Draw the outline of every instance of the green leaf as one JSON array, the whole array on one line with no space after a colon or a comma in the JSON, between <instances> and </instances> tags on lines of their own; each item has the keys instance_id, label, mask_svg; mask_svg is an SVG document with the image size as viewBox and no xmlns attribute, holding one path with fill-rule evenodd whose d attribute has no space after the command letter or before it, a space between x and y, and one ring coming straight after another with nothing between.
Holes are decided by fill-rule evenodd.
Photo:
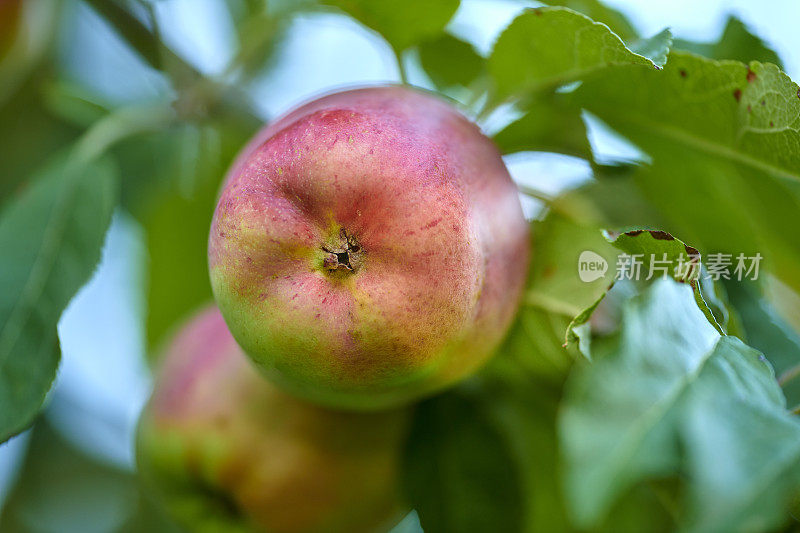
<instances>
[{"instance_id":1,"label":"green leaf","mask_svg":"<svg viewBox=\"0 0 800 533\"><path fill-rule=\"evenodd\" d=\"M459 6L459 0L384 0L377 2L370 0L323 0L323 3L340 8L358 21L381 34L397 52L401 51L441 32Z\"/></svg>"},{"instance_id":2,"label":"green leaf","mask_svg":"<svg viewBox=\"0 0 800 533\"><path fill-rule=\"evenodd\" d=\"M726 291L732 304L738 312L749 344L763 353L774 367L776 374L782 378L784 393L791 407L800 406L800 335L789 326L779 315L770 303L764 298L756 284L732 281L725 284Z\"/></svg>"},{"instance_id":3,"label":"green leaf","mask_svg":"<svg viewBox=\"0 0 800 533\"><path fill-rule=\"evenodd\" d=\"M574 531L568 520L562 477L561 453L556 428L563 382L538 379L542 375L502 350L478 376L478 384L467 384L474 398L508 443L522 482L524 521L523 530L531 532L550 531ZM664 506L663 495L656 496L650 486L640 490L631 490L612 510L606 522L596 529L599 531L655 531L671 521ZM529 350L562 350L563 326L557 334L541 337L529 346Z\"/></svg>"},{"instance_id":4,"label":"green leaf","mask_svg":"<svg viewBox=\"0 0 800 533\"><path fill-rule=\"evenodd\" d=\"M140 220L145 228L148 253L150 258L150 274L148 292L147 337L151 347L162 341L164 337L188 311L213 299L208 278L207 253L208 232L216 201L216 187L206 186L190 198L173 195L166 196L152 207ZM150 355L157 355L156 351L151 350Z\"/></svg>"},{"instance_id":5,"label":"green leaf","mask_svg":"<svg viewBox=\"0 0 800 533\"><path fill-rule=\"evenodd\" d=\"M784 399L768 364L760 353L749 348L734 337L722 337L687 395L680 418L681 441L685 447L685 464L693 479L689 487L686 526L687 531L769 531L789 520L788 508L795 496L800 479L800 423L785 411Z\"/></svg>"},{"instance_id":6,"label":"green leaf","mask_svg":"<svg viewBox=\"0 0 800 533\"><path fill-rule=\"evenodd\" d=\"M449 34L441 34L435 38L424 41L419 46L419 56L422 67L437 87L444 89L455 86L467 87L475 80L485 72L485 59L477 53L471 44Z\"/></svg>"},{"instance_id":7,"label":"green leaf","mask_svg":"<svg viewBox=\"0 0 800 533\"><path fill-rule=\"evenodd\" d=\"M631 52L617 35L611 32L608 27L585 16L565 8L539 8L526 11L515 19L500 35L488 60L488 69L495 83L496 101L503 101L511 97L523 97L543 90L552 89L613 65L628 64L642 64L655 70L656 65L646 58Z\"/></svg>"},{"instance_id":8,"label":"green leaf","mask_svg":"<svg viewBox=\"0 0 800 533\"><path fill-rule=\"evenodd\" d=\"M552 207L565 215L586 224L593 224L600 227L616 230L632 227L664 228L665 224L655 207L650 205L637 186L633 176L640 170L634 165L613 166L593 164L593 175L595 179L576 188L563 193L553 200Z\"/></svg>"},{"instance_id":9,"label":"green leaf","mask_svg":"<svg viewBox=\"0 0 800 533\"><path fill-rule=\"evenodd\" d=\"M567 217L556 211L550 211L543 220L532 222L532 247L537 258L531 264L524 300L506 341L498 351L498 357L513 361L515 366L523 368L532 375L549 381L563 382L577 355L574 347L564 347L564 340L571 320L583 310L592 305L605 294L611 282L609 277L602 276L590 281L583 281L579 275L579 263L586 253L595 254L608 264L614 264L615 250L603 236L599 227L580 223Z\"/></svg>"},{"instance_id":10,"label":"green leaf","mask_svg":"<svg viewBox=\"0 0 800 533\"><path fill-rule=\"evenodd\" d=\"M132 138L116 147L115 154L120 161L123 175L123 203L145 229L150 268L148 291L147 332L149 345L154 347L173 326L189 312L212 298L207 265L207 247L208 233L220 186L230 161L252 133L252 124L233 120L220 120L197 124L182 124L149 135ZM159 352L151 349L150 354L155 355Z\"/></svg>"},{"instance_id":11,"label":"green leaf","mask_svg":"<svg viewBox=\"0 0 800 533\"><path fill-rule=\"evenodd\" d=\"M665 276L690 284L698 308L719 332L725 331L728 315L723 303L714 293L711 306L704 295L699 252L666 232L654 230L633 230L604 237L600 229L603 218L589 216L587 221L579 220L582 202L573 191L554 200L545 219L533 223L533 245L537 259L532 263L525 300L505 345L505 351L514 353L520 362L539 369L538 375L556 375L568 369L574 358L566 350L556 351L537 349L538 340L543 340L567 317L567 327L561 330L567 342L578 340L579 333L576 328L587 323L618 278L646 282ZM588 357L589 346L581 340L579 347ZM623 265L630 268L624 276L619 270ZM712 312L712 307L718 310L717 315Z\"/></svg>"},{"instance_id":12,"label":"green leaf","mask_svg":"<svg viewBox=\"0 0 800 533\"><path fill-rule=\"evenodd\" d=\"M782 66L778 55L771 49L758 37L752 34L744 24L737 18L732 16L728 18L725 28L719 40L714 43L698 43L690 41L677 39L674 44L674 48L688 51L714 59L728 59L741 61L747 63L751 61L767 62Z\"/></svg>"},{"instance_id":13,"label":"green leaf","mask_svg":"<svg viewBox=\"0 0 800 533\"><path fill-rule=\"evenodd\" d=\"M286 36L295 15L319 7L310 0L295 0L291 2L268 2L264 0L249 0L245 2L238 0L223 0L231 17L238 39L238 48L227 70L241 69L239 83L261 73L270 67Z\"/></svg>"},{"instance_id":14,"label":"green leaf","mask_svg":"<svg viewBox=\"0 0 800 533\"><path fill-rule=\"evenodd\" d=\"M560 428L566 466L566 487L572 513L578 525L586 528L598 522L624 490L646 480L680 475L688 485L688 496L677 512L685 528L691 531L744 531L769 529L783 522L788 502L800 478L800 424L786 412L783 397L765 357L733 337L720 336L698 309L689 287L664 278L625 304L620 335L607 341L594 363L579 366L569 380L560 419Z\"/></svg>"},{"instance_id":15,"label":"green leaf","mask_svg":"<svg viewBox=\"0 0 800 533\"><path fill-rule=\"evenodd\" d=\"M556 382L563 382L577 356L572 346L564 347L565 333L570 323L570 317L564 314L546 310L534 305L523 305L518 312L507 338L498 350L496 358L508 360L517 370L524 369L534 376Z\"/></svg>"},{"instance_id":16,"label":"green leaf","mask_svg":"<svg viewBox=\"0 0 800 533\"><path fill-rule=\"evenodd\" d=\"M722 327L704 298L698 278L700 270L699 252L665 232L652 230L634 230L612 237L604 237L598 225L576 221L558 210L561 205L556 201L553 210L541 221L533 222L533 245L537 259L532 263L525 299L506 342L500 352L502 357L514 357L519 365L525 367L535 375L557 377L569 370L575 356L563 347L564 340L578 340L576 328L587 322L613 285L618 274L615 270L622 260L637 265L632 277L646 282L665 275L690 284L698 307L713 326L722 332ZM588 263L604 264L604 271L597 270L594 276L590 275ZM551 341L554 335L560 335L562 340L556 349Z\"/></svg>"},{"instance_id":17,"label":"green leaf","mask_svg":"<svg viewBox=\"0 0 800 533\"><path fill-rule=\"evenodd\" d=\"M792 328L796 331L800 332L800 293L794 291L784 283L773 276L766 276L761 284L766 298L770 304L784 321Z\"/></svg>"},{"instance_id":18,"label":"green leaf","mask_svg":"<svg viewBox=\"0 0 800 533\"><path fill-rule=\"evenodd\" d=\"M713 314L717 322L722 328L724 334L735 336L747 342L747 339L741 321L739 314L730 301L725 285L723 284L724 280L715 280L711 278L707 269L698 281L703 299ZM756 348L763 352L757 345Z\"/></svg>"},{"instance_id":19,"label":"green leaf","mask_svg":"<svg viewBox=\"0 0 800 533\"><path fill-rule=\"evenodd\" d=\"M566 335L567 341L578 341L581 333L575 329L588 321L600 304L615 281L620 279L639 284L666 277L689 285L698 308L717 331L723 334L724 330L704 298L701 287L701 260L699 252L666 232L655 230L631 230L613 237L609 235L609 242L622 253L609 260L607 253L602 256L595 254L594 261L606 260L609 265L610 274L597 279L606 283L606 290L596 292L596 298L585 305L575 316L568 326ZM585 272L583 256L579 268ZM580 346L584 353L588 353L588 347Z\"/></svg>"},{"instance_id":20,"label":"green leaf","mask_svg":"<svg viewBox=\"0 0 800 533\"><path fill-rule=\"evenodd\" d=\"M522 524L522 493L516 465L509 449L496 427L472 399L455 391L423 402L417 406L408 442L403 473L407 497L419 515L421 525L426 533L455 532L520 531Z\"/></svg>"},{"instance_id":21,"label":"green leaf","mask_svg":"<svg viewBox=\"0 0 800 533\"><path fill-rule=\"evenodd\" d=\"M3 141L0 145L0 161L2 161L2 171L0 175L0 206L4 203L7 197L42 164L42 154L50 154L67 146L78 137L80 130L53 116L44 106L41 87L46 86L51 73L43 69L30 77L0 108L0 137Z\"/></svg>"},{"instance_id":22,"label":"green leaf","mask_svg":"<svg viewBox=\"0 0 800 533\"><path fill-rule=\"evenodd\" d=\"M549 0L541 3L549 5L566 7L581 13L594 20L604 24L624 40L633 40L638 38L638 34L626 16L620 12L607 6L602 2L598 0Z\"/></svg>"},{"instance_id":23,"label":"green leaf","mask_svg":"<svg viewBox=\"0 0 800 533\"><path fill-rule=\"evenodd\" d=\"M675 144L752 169L798 182L800 177L800 98L797 85L774 65L753 63L749 67L741 63L729 61L717 62L680 52L673 52L663 72L640 67L611 68L600 76L595 76L576 91L577 101L647 150L657 143Z\"/></svg>"},{"instance_id":24,"label":"green leaf","mask_svg":"<svg viewBox=\"0 0 800 533\"><path fill-rule=\"evenodd\" d=\"M39 422L34 429L25 461L21 466L18 481L0 515L0 528L7 533L26 533L34 531L41 533L133 532L178 533L178 528L169 523L160 510L148 502L141 493L135 474L108 466L74 448L47 424Z\"/></svg>"},{"instance_id":25,"label":"green leaf","mask_svg":"<svg viewBox=\"0 0 800 533\"><path fill-rule=\"evenodd\" d=\"M668 53L673 41L672 34L669 29L665 29L649 38L635 40L628 43L628 48L633 52L648 58L655 64L662 67L666 64Z\"/></svg>"},{"instance_id":26,"label":"green leaf","mask_svg":"<svg viewBox=\"0 0 800 533\"><path fill-rule=\"evenodd\" d=\"M273 58L289 26L286 21L264 14L260 14L249 18L245 24L239 29L239 47L232 63L243 70L246 78L251 78L266 67Z\"/></svg>"},{"instance_id":27,"label":"green leaf","mask_svg":"<svg viewBox=\"0 0 800 533\"><path fill-rule=\"evenodd\" d=\"M561 386L539 381L510 360L497 357L482 374L481 388L477 391L483 410L497 428L509 448L519 473L523 498L524 531L570 531L561 479L558 440L556 432L556 418ZM551 349L561 348L561 334L551 338ZM543 340L537 347L545 345Z\"/></svg>"},{"instance_id":28,"label":"green leaf","mask_svg":"<svg viewBox=\"0 0 800 533\"><path fill-rule=\"evenodd\" d=\"M670 277L680 282L689 284L698 307L718 332L723 333L721 326L704 299L699 281L701 273L701 259L698 250L675 238L667 232L652 230L632 230L619 235L613 242L614 246L626 253L629 257L641 256L641 279L648 280L663 276ZM667 268L663 272L659 269Z\"/></svg>"},{"instance_id":29,"label":"green leaf","mask_svg":"<svg viewBox=\"0 0 800 533\"><path fill-rule=\"evenodd\" d=\"M117 198L118 180L114 167L104 160L88 162L61 156L46 165L30 183L28 188L10 203L0 215L0 318L0 441L4 441L29 425L40 408L55 376L59 360L56 326L62 311L76 292L89 278L99 258L105 235Z\"/></svg>"},{"instance_id":30,"label":"green leaf","mask_svg":"<svg viewBox=\"0 0 800 533\"><path fill-rule=\"evenodd\" d=\"M81 86L64 80L57 80L44 84L42 91L43 102L50 113L79 128L87 128L108 114L107 106L101 104L96 96Z\"/></svg>"},{"instance_id":31,"label":"green leaf","mask_svg":"<svg viewBox=\"0 0 800 533\"><path fill-rule=\"evenodd\" d=\"M609 271L590 281L583 281L579 274L580 262L586 260L585 252L590 252L613 266L616 252L603 235L599 227L585 224L568 218L556 212L550 212L546 218L533 224L533 248L536 259L531 262L531 270L525 298L525 304L573 317L606 292L613 279L613 272Z\"/></svg>"},{"instance_id":32,"label":"green leaf","mask_svg":"<svg viewBox=\"0 0 800 533\"><path fill-rule=\"evenodd\" d=\"M504 154L522 151L541 151L561 153L591 160L592 153L582 118L580 109L565 102L562 95L543 95L526 102L524 107L526 111L524 115L494 135L493 139Z\"/></svg>"},{"instance_id":33,"label":"green leaf","mask_svg":"<svg viewBox=\"0 0 800 533\"><path fill-rule=\"evenodd\" d=\"M673 52L664 70L659 72L639 66L611 67L601 75L586 79L574 94L579 103L646 151L653 160L652 165L635 170L632 177L643 195L664 222L663 229L682 236L706 254L710 252L764 256L764 266L797 290L800 285L800 244L791 228L795 225L794 214L800 210L800 88L773 65L753 63L749 66L731 61L717 62L684 53Z\"/></svg>"}]
</instances>

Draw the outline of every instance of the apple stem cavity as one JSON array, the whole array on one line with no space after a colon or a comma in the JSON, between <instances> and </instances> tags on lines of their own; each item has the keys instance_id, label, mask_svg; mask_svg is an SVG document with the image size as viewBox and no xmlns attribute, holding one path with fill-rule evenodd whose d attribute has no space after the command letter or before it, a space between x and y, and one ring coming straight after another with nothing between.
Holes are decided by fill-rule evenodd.
<instances>
[{"instance_id":1,"label":"apple stem cavity","mask_svg":"<svg viewBox=\"0 0 800 533\"><path fill-rule=\"evenodd\" d=\"M354 235L348 233L344 228L339 228L337 241L333 246L329 245L322 245L320 249L327 254L323 257L323 268L326 272L331 273L343 272L348 273L355 273L361 265L364 252Z\"/></svg>"}]
</instances>

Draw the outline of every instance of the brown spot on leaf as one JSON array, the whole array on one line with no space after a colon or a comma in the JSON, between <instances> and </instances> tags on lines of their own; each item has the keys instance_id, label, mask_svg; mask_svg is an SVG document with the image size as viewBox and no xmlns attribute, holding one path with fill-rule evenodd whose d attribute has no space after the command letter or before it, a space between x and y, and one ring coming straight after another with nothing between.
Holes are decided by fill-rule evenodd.
<instances>
[{"instance_id":1,"label":"brown spot on leaf","mask_svg":"<svg viewBox=\"0 0 800 533\"><path fill-rule=\"evenodd\" d=\"M538 16L542 16L543 13L542 13L541 9L537 9L539 8L533 10L533 12Z\"/></svg>"},{"instance_id":2,"label":"brown spot on leaf","mask_svg":"<svg viewBox=\"0 0 800 533\"><path fill-rule=\"evenodd\" d=\"M653 237L654 239L659 240L665 240L669 241L674 240L674 237L670 234L669 233L664 231L654 230L655 231L650 231L650 233Z\"/></svg>"},{"instance_id":3,"label":"brown spot on leaf","mask_svg":"<svg viewBox=\"0 0 800 533\"><path fill-rule=\"evenodd\" d=\"M769 124L770 127L773 127L774 125L773 121L770 121Z\"/></svg>"},{"instance_id":4,"label":"brown spot on leaf","mask_svg":"<svg viewBox=\"0 0 800 533\"><path fill-rule=\"evenodd\" d=\"M752 83L756 78L756 74L748 67L748 69L746 77L748 83Z\"/></svg>"},{"instance_id":5,"label":"brown spot on leaf","mask_svg":"<svg viewBox=\"0 0 800 533\"><path fill-rule=\"evenodd\" d=\"M695 248L685 244L684 247L688 255L693 258L699 258L700 255L699 251Z\"/></svg>"},{"instance_id":6,"label":"brown spot on leaf","mask_svg":"<svg viewBox=\"0 0 800 533\"><path fill-rule=\"evenodd\" d=\"M738 88L733 91L733 95L737 102L738 102L741 100L741 96L742 92L741 89Z\"/></svg>"},{"instance_id":7,"label":"brown spot on leaf","mask_svg":"<svg viewBox=\"0 0 800 533\"><path fill-rule=\"evenodd\" d=\"M679 72L681 77L685 78L687 77L687 73L686 70L682 69Z\"/></svg>"},{"instance_id":8,"label":"brown spot on leaf","mask_svg":"<svg viewBox=\"0 0 800 533\"><path fill-rule=\"evenodd\" d=\"M751 112L751 106L749 103L747 106L747 111L748 113Z\"/></svg>"},{"instance_id":9,"label":"brown spot on leaf","mask_svg":"<svg viewBox=\"0 0 800 533\"><path fill-rule=\"evenodd\" d=\"M631 231L625 232L625 235L632 236L636 236L644 232L641 230L633 230Z\"/></svg>"}]
</instances>

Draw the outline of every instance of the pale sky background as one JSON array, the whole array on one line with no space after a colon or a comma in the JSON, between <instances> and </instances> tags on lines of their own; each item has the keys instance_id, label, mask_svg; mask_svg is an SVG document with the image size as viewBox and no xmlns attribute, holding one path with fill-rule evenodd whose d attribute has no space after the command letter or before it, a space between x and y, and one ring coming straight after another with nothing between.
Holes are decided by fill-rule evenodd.
<instances>
[{"instance_id":1,"label":"pale sky background","mask_svg":"<svg viewBox=\"0 0 800 533\"><path fill-rule=\"evenodd\" d=\"M146 260L141 227L129 217L119 212L112 225L102 263L92 281L75 297L58 326L64 357L56 387L51 394L50 420L71 442L113 464L129 469L133 468L132 435L138 413L149 392L150 383L144 362L143 293ZM398 80L397 67L388 46L369 31L343 16L328 14L300 16L294 24L273 70L254 84L251 93L265 119L320 93L345 86ZM735 14L779 53L788 74L796 81L800 76L800 3L796 0L607 0L609 4L626 13L643 35L651 35L669 26L677 37L706 41L714 40L720 33L729 12ZM77 7L69 23L88 30L79 38L64 36L59 49L66 73L116 103L154 96L166 86L157 74L145 67L86 7ZM155 3L168 44L208 75L220 73L230 58L234 45L232 24L216 0L162 0ZM480 51L487 52L498 33L528 3L508 0L464 0L451 26L451 31L473 42ZM559 155L517 154L506 159L513 177L551 194L589 178L589 170L585 162ZM600 157L637 159L637 150L592 124L590 130L593 147ZM24 435L0 447L0 502L1 504L27 441ZM526 212L533 215L537 207L535 202L526 202Z\"/></svg>"}]
</instances>

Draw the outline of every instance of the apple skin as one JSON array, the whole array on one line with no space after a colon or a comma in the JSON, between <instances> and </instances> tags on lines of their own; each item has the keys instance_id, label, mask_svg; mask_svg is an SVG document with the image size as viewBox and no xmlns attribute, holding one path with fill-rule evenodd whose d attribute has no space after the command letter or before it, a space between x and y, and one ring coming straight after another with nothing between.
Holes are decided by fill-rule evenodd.
<instances>
[{"instance_id":1,"label":"apple skin","mask_svg":"<svg viewBox=\"0 0 800 533\"><path fill-rule=\"evenodd\" d=\"M493 353L507 331L520 301L529 259L529 238L517 191L495 146L481 131L446 102L431 94L401 86L384 86L334 93L306 104L262 130L236 160L227 177L212 221L209 243L210 279L219 306L236 340L273 381L291 393L325 405L353 409L375 409L407 403L452 384L475 371Z\"/></svg>"},{"instance_id":2,"label":"apple skin","mask_svg":"<svg viewBox=\"0 0 800 533\"><path fill-rule=\"evenodd\" d=\"M389 530L408 511L401 499L399 475L401 456L410 416L407 410L361 413L328 410L291 398L264 379L237 345L216 308L210 308L195 317L179 333L165 352L152 397L140 420L137 438L137 465L144 484L180 524L194 532L364 532Z\"/></svg>"}]
</instances>

